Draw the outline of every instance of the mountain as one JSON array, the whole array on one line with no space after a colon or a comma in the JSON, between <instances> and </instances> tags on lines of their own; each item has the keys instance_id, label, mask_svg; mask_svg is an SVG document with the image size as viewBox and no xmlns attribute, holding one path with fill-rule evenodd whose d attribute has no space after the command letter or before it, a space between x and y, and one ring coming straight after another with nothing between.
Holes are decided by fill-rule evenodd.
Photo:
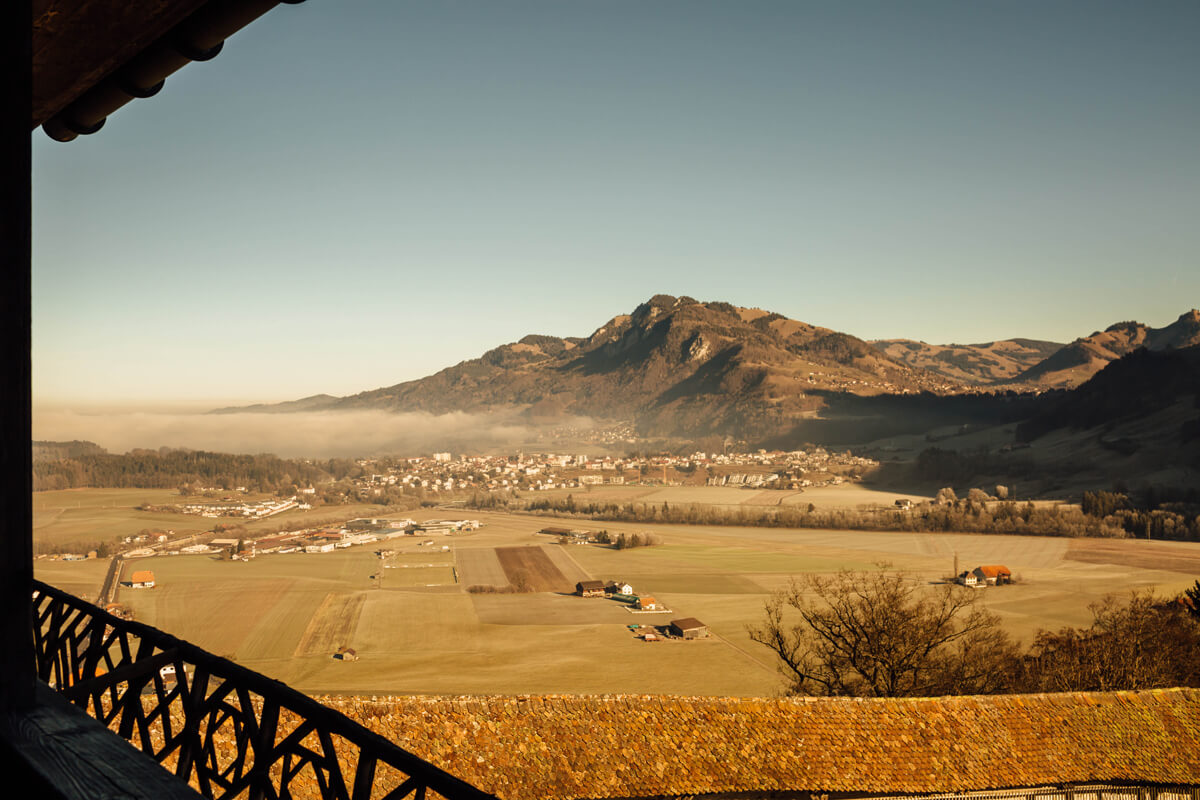
<instances>
[{"instance_id":1,"label":"mountain","mask_svg":"<svg viewBox=\"0 0 1200 800\"><path fill-rule=\"evenodd\" d=\"M230 413L288 413L324 410L336 404L340 400L336 396L325 394L319 394L296 400L270 404L257 404L241 407L227 407L216 409L209 413L223 414Z\"/></svg>"},{"instance_id":2,"label":"mountain","mask_svg":"<svg viewBox=\"0 0 1200 800\"><path fill-rule=\"evenodd\" d=\"M1158 330L1134 321L1120 322L1072 342L1044 360L1014 377L1010 383L1052 388L1070 387L1081 384L1121 357L1143 347L1153 351L1186 348L1200 344L1200 310L1194 309L1182 315L1173 323Z\"/></svg>"},{"instance_id":3,"label":"mountain","mask_svg":"<svg viewBox=\"0 0 1200 800\"><path fill-rule=\"evenodd\" d=\"M1188 347L1160 349L1139 348L1110 363L1082 385L1071 390L1044 392L1039 409L1016 427L1014 447L1026 447L1019 452L1031 462L1023 471L1026 476L1036 471L1049 478L1043 488L1056 491L1123 486L1131 488L1160 487L1197 492L1200 488L1200 344Z\"/></svg>"},{"instance_id":4,"label":"mountain","mask_svg":"<svg viewBox=\"0 0 1200 800\"><path fill-rule=\"evenodd\" d=\"M1071 388L1082 384L1110 363L1142 347L1152 350L1178 349L1200 344L1200 310L1193 309L1159 330L1135 321L1120 322L1066 345L1046 341L1018 338L979 344L936 345L905 339L873 340L872 345L895 361L942 376L950 381L971 385L1023 389Z\"/></svg>"},{"instance_id":5,"label":"mountain","mask_svg":"<svg viewBox=\"0 0 1200 800\"><path fill-rule=\"evenodd\" d=\"M870 343L893 360L943 376L949 380L961 383L983 385L1008 382L1062 349L1061 343L1019 338L977 344L932 345L921 341L902 339L875 340Z\"/></svg>"},{"instance_id":6,"label":"mountain","mask_svg":"<svg viewBox=\"0 0 1200 800\"><path fill-rule=\"evenodd\" d=\"M1200 418L1194 410L1200 408L1200 344L1188 347L1159 349L1139 348L1108 364L1082 385L1051 399L1041 411L1019 425L1016 432L1018 440L1030 441L1060 429L1082 430L1104 427L1109 428L1129 422L1140 422L1155 414L1178 405L1189 423L1173 433L1177 440L1190 440L1200 434L1191 418Z\"/></svg>"},{"instance_id":7,"label":"mountain","mask_svg":"<svg viewBox=\"0 0 1200 800\"><path fill-rule=\"evenodd\" d=\"M1014 423L1040 413L1045 405L1030 391L1082 383L1112 362L1143 347L1155 352L1178 351L1200 341L1200 312L1192 311L1160 330L1136 323L1121 323L1065 346L1031 339L1012 339L976 345L931 345L894 340L869 343L853 336L759 309L658 294L629 313L615 316L586 337L528 336L422 378L345 397L320 395L293 402L220 411L286 412L312 410L380 410L442 414L451 412L515 414L535 422L565 421L573 417L633 421L643 436L733 436L756 442L789 446L807 441L842 443L924 432L948 425L975 428Z\"/></svg>"},{"instance_id":8,"label":"mountain","mask_svg":"<svg viewBox=\"0 0 1200 800\"><path fill-rule=\"evenodd\" d=\"M438 413L510 410L544 421L573 416L636 420L643 431L659 435L697 435L713 433L755 436L776 432L789 421L823 407L822 392L870 394L959 391L961 385L897 361L854 336L801 322L767 311L659 294L629 313L612 318L586 338L531 335L421 379L337 399L320 398L317 407L336 410L377 409ZM298 411L297 403L232 410Z\"/></svg>"}]
</instances>

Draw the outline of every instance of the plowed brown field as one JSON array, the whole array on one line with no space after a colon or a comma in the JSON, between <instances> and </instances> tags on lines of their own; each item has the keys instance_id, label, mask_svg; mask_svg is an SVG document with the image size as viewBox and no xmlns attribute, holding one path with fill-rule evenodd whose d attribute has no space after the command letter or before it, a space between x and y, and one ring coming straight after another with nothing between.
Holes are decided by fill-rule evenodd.
<instances>
[{"instance_id":1,"label":"plowed brown field","mask_svg":"<svg viewBox=\"0 0 1200 800\"><path fill-rule=\"evenodd\" d=\"M562 573L540 546L526 546L524 547L501 547L494 550L511 584L516 585L522 576L531 589L536 592L571 592L575 587Z\"/></svg>"},{"instance_id":2,"label":"plowed brown field","mask_svg":"<svg viewBox=\"0 0 1200 800\"><path fill-rule=\"evenodd\" d=\"M1187 574L1200 574L1200 554L1193 546L1135 540L1082 539L1070 539L1066 558L1075 561L1135 567L1144 569L1180 572Z\"/></svg>"}]
</instances>

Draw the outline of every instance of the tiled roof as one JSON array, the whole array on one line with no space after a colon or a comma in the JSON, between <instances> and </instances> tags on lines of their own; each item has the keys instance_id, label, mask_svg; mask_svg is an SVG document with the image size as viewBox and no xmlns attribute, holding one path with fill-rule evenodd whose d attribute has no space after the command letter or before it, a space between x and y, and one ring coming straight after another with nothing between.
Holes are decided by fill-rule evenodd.
<instances>
[{"instance_id":1,"label":"tiled roof","mask_svg":"<svg viewBox=\"0 0 1200 800\"><path fill-rule=\"evenodd\" d=\"M1200 784L1200 689L1172 689L1137 692L954 697L929 699L755 698L650 696L594 696L321 698L325 702L411 751L504 800L550 798L592 798L784 791L911 793L976 790L1067 782L1118 781Z\"/></svg>"},{"instance_id":2,"label":"tiled roof","mask_svg":"<svg viewBox=\"0 0 1200 800\"><path fill-rule=\"evenodd\" d=\"M1011 574L1011 572L1006 566L1000 565L984 565L977 568L978 571L988 577L997 577L1001 574Z\"/></svg>"},{"instance_id":3,"label":"tiled roof","mask_svg":"<svg viewBox=\"0 0 1200 800\"><path fill-rule=\"evenodd\" d=\"M134 571L131 576L130 581L134 583L151 582L155 580L153 572L148 570L140 570L138 571Z\"/></svg>"}]
</instances>

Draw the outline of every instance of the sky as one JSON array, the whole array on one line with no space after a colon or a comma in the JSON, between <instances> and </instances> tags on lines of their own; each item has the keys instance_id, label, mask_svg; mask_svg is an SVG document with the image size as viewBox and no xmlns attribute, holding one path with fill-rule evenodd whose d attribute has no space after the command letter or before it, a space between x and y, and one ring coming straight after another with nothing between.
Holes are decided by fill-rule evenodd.
<instances>
[{"instance_id":1,"label":"sky","mask_svg":"<svg viewBox=\"0 0 1200 800\"><path fill-rule=\"evenodd\" d=\"M420 377L530 333L582 337L659 292L758 307L869 339L905 337L946 344L1021 336L1066 342L1127 318L1161 327L1200 302L1200 8L1197 2L918 2L736 2L613 0L586 2L311 0L278 7L229 40L217 59L184 67L157 96L124 106L99 133L64 144L34 132L33 352L35 404L45 407L196 407L353 393Z\"/></svg>"}]
</instances>

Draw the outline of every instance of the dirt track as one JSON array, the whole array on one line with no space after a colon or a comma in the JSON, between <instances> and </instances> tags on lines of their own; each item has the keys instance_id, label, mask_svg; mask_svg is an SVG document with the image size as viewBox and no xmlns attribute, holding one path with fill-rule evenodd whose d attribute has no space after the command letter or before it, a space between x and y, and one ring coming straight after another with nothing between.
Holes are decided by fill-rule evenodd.
<instances>
[{"instance_id":1,"label":"dirt track","mask_svg":"<svg viewBox=\"0 0 1200 800\"><path fill-rule=\"evenodd\" d=\"M534 592L572 592L575 586L562 573L540 546L525 546L523 547L501 547L494 550L511 584L516 585L522 576Z\"/></svg>"}]
</instances>

